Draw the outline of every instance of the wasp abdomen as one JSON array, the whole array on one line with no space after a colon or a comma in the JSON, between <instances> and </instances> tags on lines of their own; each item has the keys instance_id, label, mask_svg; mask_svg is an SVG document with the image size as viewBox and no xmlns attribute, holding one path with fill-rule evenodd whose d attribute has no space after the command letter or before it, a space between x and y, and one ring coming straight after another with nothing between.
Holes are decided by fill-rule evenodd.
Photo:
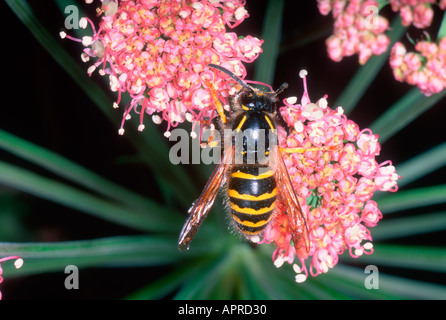
<instances>
[{"instance_id":1,"label":"wasp abdomen","mask_svg":"<svg viewBox=\"0 0 446 320\"><path fill-rule=\"evenodd\" d=\"M270 167L242 165L235 165L229 174L228 181L228 193L230 210L233 221L236 228L249 238L254 235L261 233L271 219L275 206L277 192L274 172Z\"/></svg>"}]
</instances>

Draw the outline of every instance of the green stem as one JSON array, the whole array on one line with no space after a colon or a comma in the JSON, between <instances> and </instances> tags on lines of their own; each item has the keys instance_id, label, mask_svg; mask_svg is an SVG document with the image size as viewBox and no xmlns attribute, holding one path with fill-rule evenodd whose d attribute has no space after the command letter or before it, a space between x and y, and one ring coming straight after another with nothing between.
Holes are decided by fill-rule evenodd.
<instances>
[{"instance_id":1,"label":"green stem","mask_svg":"<svg viewBox=\"0 0 446 320\"><path fill-rule=\"evenodd\" d=\"M162 208L154 202L135 193L126 188L120 186L77 164L49 150L13 135L0 129L0 148L22 158L40 166L56 174L102 195L106 196L115 201L123 203L130 207L136 208L141 211L145 210L152 211L150 210L161 211Z\"/></svg>"},{"instance_id":2,"label":"green stem","mask_svg":"<svg viewBox=\"0 0 446 320\"><path fill-rule=\"evenodd\" d=\"M446 36L446 10L443 14L443 18L437 35L437 42L442 38Z\"/></svg>"},{"instance_id":3,"label":"green stem","mask_svg":"<svg viewBox=\"0 0 446 320\"><path fill-rule=\"evenodd\" d=\"M422 270L425 272L434 272L445 273L446 271L445 264L446 266L446 250L442 247L409 246L405 245L379 244L375 245L373 254L361 256L360 262L361 264L368 263L372 263L376 265L380 265L406 269L415 269Z\"/></svg>"},{"instance_id":4,"label":"green stem","mask_svg":"<svg viewBox=\"0 0 446 320\"><path fill-rule=\"evenodd\" d=\"M87 267L121 267L148 266L155 266L175 263L179 263L186 256L178 254L178 250L176 246L176 239L172 237L148 236L119 236L89 240L49 243L0 243L0 248L1 256L17 255L24 259L24 266L16 272L11 272L11 275L18 276L63 270L68 265L73 264L80 268Z\"/></svg>"},{"instance_id":5,"label":"green stem","mask_svg":"<svg viewBox=\"0 0 446 320\"><path fill-rule=\"evenodd\" d=\"M332 279L336 278L339 290L346 290L355 289L359 291L353 293L356 299L360 293L364 299L376 298L381 299L446 299L446 293L445 286L438 285L425 282L416 281L400 277L393 276L380 272L379 275L379 289L377 290L366 289L364 285L365 278L368 276L363 269L356 268L338 264L338 265L327 274L327 278ZM344 284L349 284L349 286L345 288Z\"/></svg>"},{"instance_id":6,"label":"green stem","mask_svg":"<svg viewBox=\"0 0 446 320\"><path fill-rule=\"evenodd\" d=\"M440 211L442 212L426 213L418 215L405 217L401 217L394 219L385 219L379 223L379 227L372 230L373 239L379 241L394 239L435 232L446 230L446 211Z\"/></svg>"},{"instance_id":7,"label":"green stem","mask_svg":"<svg viewBox=\"0 0 446 320\"><path fill-rule=\"evenodd\" d=\"M262 35L264 42L262 48L263 51L255 62L255 71L254 80L262 82L269 84L272 84L274 80L275 68L279 49L281 33L283 13L284 4L284 0L269 0L263 24Z\"/></svg>"},{"instance_id":8,"label":"green stem","mask_svg":"<svg viewBox=\"0 0 446 320\"><path fill-rule=\"evenodd\" d=\"M383 213L388 213L430 205L438 204L446 202L446 185L436 185L438 186L433 186L409 190L403 190L393 194L383 197L378 200L378 206Z\"/></svg>"},{"instance_id":9,"label":"green stem","mask_svg":"<svg viewBox=\"0 0 446 320\"><path fill-rule=\"evenodd\" d=\"M399 189L407 185L416 180L425 176L446 165L446 141L445 143L440 144L401 164L397 166L397 170L398 174L403 178L398 181Z\"/></svg>"},{"instance_id":10,"label":"green stem","mask_svg":"<svg viewBox=\"0 0 446 320\"><path fill-rule=\"evenodd\" d=\"M372 131L379 133L380 139L380 143L383 143L397 132L405 127L430 108L436 105L438 101L446 96L446 90L428 97L424 96L419 90L418 88L412 88L405 96L400 99L393 105L372 124L370 126Z\"/></svg>"}]
</instances>

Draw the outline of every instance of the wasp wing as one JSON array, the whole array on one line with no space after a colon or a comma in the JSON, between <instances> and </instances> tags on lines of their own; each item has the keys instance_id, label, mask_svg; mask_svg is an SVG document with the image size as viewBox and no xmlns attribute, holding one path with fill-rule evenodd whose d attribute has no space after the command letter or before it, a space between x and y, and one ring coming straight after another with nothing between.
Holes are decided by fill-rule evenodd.
<instances>
[{"instance_id":1,"label":"wasp wing","mask_svg":"<svg viewBox=\"0 0 446 320\"><path fill-rule=\"evenodd\" d=\"M284 161L278 147L277 149L276 156L276 178L279 189L280 199L286 207L288 218L291 228L293 242L297 255L301 258L307 258L310 246L308 229L306 224L304 215L295 192Z\"/></svg>"},{"instance_id":2,"label":"wasp wing","mask_svg":"<svg viewBox=\"0 0 446 320\"><path fill-rule=\"evenodd\" d=\"M185 250L189 249L189 245L202 223L205 219L214 202L220 188L226 179L226 174L232 158L232 149L228 148L224 153L219 163L214 170L206 184L200 196L193 204L189 211L189 215L184 225L179 237L178 246L180 250Z\"/></svg>"}]
</instances>

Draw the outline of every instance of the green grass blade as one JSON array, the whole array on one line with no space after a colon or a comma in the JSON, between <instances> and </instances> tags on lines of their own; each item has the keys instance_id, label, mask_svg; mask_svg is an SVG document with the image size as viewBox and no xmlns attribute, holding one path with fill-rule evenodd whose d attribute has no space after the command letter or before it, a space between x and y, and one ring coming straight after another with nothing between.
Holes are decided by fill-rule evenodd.
<instances>
[{"instance_id":1,"label":"green grass blade","mask_svg":"<svg viewBox=\"0 0 446 320\"><path fill-rule=\"evenodd\" d=\"M118 114L112 107L113 102L102 90L99 85L92 80L87 74L85 69L81 68L45 28L35 16L26 1L12 0L7 0L6 2L18 17L53 58L72 78L102 112L110 120L117 126L120 122L121 113ZM178 194L178 199L185 204L189 204L196 196L198 192L193 182L181 166L173 166L170 162L168 155L170 154L165 140L152 123L148 123L142 135L134 129L138 126L134 120L128 121L128 125L133 123L133 127L127 130L125 135L132 143L138 151L143 161L152 168L153 172L163 177ZM123 97L123 104L125 104L127 97Z\"/></svg>"},{"instance_id":2,"label":"green grass blade","mask_svg":"<svg viewBox=\"0 0 446 320\"><path fill-rule=\"evenodd\" d=\"M437 41L442 38L446 36L446 12L443 13L443 17L437 36Z\"/></svg>"},{"instance_id":3,"label":"green grass blade","mask_svg":"<svg viewBox=\"0 0 446 320\"><path fill-rule=\"evenodd\" d=\"M376 244L374 248L374 253L371 255L364 255L356 262L374 264L380 266L387 266L406 269L416 269L426 271L445 273L446 271L446 249L443 247L435 247L413 246L400 245Z\"/></svg>"},{"instance_id":4,"label":"green grass blade","mask_svg":"<svg viewBox=\"0 0 446 320\"><path fill-rule=\"evenodd\" d=\"M370 129L374 132L379 133L379 142L382 144L399 131L405 127L430 108L436 105L436 103L446 96L446 90L428 97L424 96L419 90L418 88L414 88L394 104L372 124L370 125Z\"/></svg>"},{"instance_id":5,"label":"green grass blade","mask_svg":"<svg viewBox=\"0 0 446 320\"><path fill-rule=\"evenodd\" d=\"M182 224L183 220L180 216L171 212L163 207L159 207L158 211L146 212L143 213L132 209L125 208L121 206L70 186L36 174L26 170L9 164L4 162L0 162L0 183L8 186L60 204L95 216L122 225L140 230L148 231L175 230L177 226Z\"/></svg>"},{"instance_id":6,"label":"green grass blade","mask_svg":"<svg viewBox=\"0 0 446 320\"><path fill-rule=\"evenodd\" d=\"M274 80L275 68L279 50L282 25L282 20L284 5L284 0L269 0L263 23L262 36L264 42L262 47L263 51L255 62L255 71L254 80L262 82L269 84L272 84Z\"/></svg>"},{"instance_id":7,"label":"green grass blade","mask_svg":"<svg viewBox=\"0 0 446 320\"><path fill-rule=\"evenodd\" d=\"M403 187L420 178L421 178L446 165L446 143L442 143L429 150L424 152L417 156L397 166L397 170L398 174L403 178L398 181L399 188Z\"/></svg>"},{"instance_id":8,"label":"green grass blade","mask_svg":"<svg viewBox=\"0 0 446 320\"><path fill-rule=\"evenodd\" d=\"M365 288L364 281L367 275L360 268L347 267L339 263L331 270L326 274L320 275L315 279L329 288L334 288L342 295L344 299L397 299L402 297L398 295L391 295L387 294L381 290L368 290Z\"/></svg>"},{"instance_id":9,"label":"green grass blade","mask_svg":"<svg viewBox=\"0 0 446 320\"><path fill-rule=\"evenodd\" d=\"M433 186L408 190L401 190L396 193L383 197L378 200L378 206L383 213L388 213L421 207L426 206L438 204L446 202L446 185L436 185L438 186Z\"/></svg>"},{"instance_id":10,"label":"green grass blade","mask_svg":"<svg viewBox=\"0 0 446 320\"><path fill-rule=\"evenodd\" d=\"M365 289L364 282L368 274L361 269L338 264L335 268L325 275L329 280L336 279L336 284L339 290L346 290L352 294L352 298L373 299L446 299L446 288L445 286L393 276L379 272L379 289Z\"/></svg>"},{"instance_id":11,"label":"green grass blade","mask_svg":"<svg viewBox=\"0 0 446 320\"><path fill-rule=\"evenodd\" d=\"M22 268L14 272L11 272L11 276L20 276L48 272L61 271L68 265L73 264L80 268L93 267L124 267L147 266L156 266L177 263L185 258L179 254L174 237L158 236L120 236L88 240L50 243L0 243L0 251L2 256L18 255L24 259L24 264Z\"/></svg>"},{"instance_id":12,"label":"green grass blade","mask_svg":"<svg viewBox=\"0 0 446 320\"><path fill-rule=\"evenodd\" d=\"M390 220L386 219L379 223L379 227L372 229L372 235L374 240L382 241L383 240L394 239L439 231L446 230L446 211L440 211L442 212L427 213L414 216L391 219Z\"/></svg>"},{"instance_id":13,"label":"green grass blade","mask_svg":"<svg viewBox=\"0 0 446 320\"><path fill-rule=\"evenodd\" d=\"M209 295L217 286L221 275L227 268L234 264L234 254L229 251L225 253L223 252L219 255L214 256L212 260L205 262L202 266L195 274L191 275L189 279L184 284L175 296L174 299L181 300L188 299L186 300L195 299L206 299Z\"/></svg>"},{"instance_id":14,"label":"green grass blade","mask_svg":"<svg viewBox=\"0 0 446 320\"><path fill-rule=\"evenodd\" d=\"M192 263L185 263L181 265L181 267L171 272L165 276L158 279L152 283L148 285L126 297L126 299L131 300L148 300L159 299L164 297L172 292L197 272L201 267L201 263L194 262Z\"/></svg>"},{"instance_id":15,"label":"green grass blade","mask_svg":"<svg viewBox=\"0 0 446 320\"><path fill-rule=\"evenodd\" d=\"M49 150L25 140L11 134L0 129L0 148L22 158L40 166L56 174L91 190L108 197L115 201L125 203L127 206L149 211L153 210L160 211L161 209L156 203L144 197L118 185L79 165Z\"/></svg>"},{"instance_id":16,"label":"green grass blade","mask_svg":"<svg viewBox=\"0 0 446 320\"><path fill-rule=\"evenodd\" d=\"M378 56L372 56L366 64L360 67L347 86L343 91L334 104L334 106L342 106L346 114L350 113L355 107L366 91L382 67L388 60L388 58L392 45L401 38L407 28L402 26L400 17L398 16L393 21L390 27L391 31L389 32L390 42L388 49L386 52Z\"/></svg>"}]
</instances>

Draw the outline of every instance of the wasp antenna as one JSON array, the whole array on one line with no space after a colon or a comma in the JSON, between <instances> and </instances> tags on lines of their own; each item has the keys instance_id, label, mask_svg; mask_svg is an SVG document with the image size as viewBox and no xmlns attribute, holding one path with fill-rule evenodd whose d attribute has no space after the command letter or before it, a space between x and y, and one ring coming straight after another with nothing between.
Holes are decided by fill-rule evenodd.
<instances>
[{"instance_id":1,"label":"wasp antenna","mask_svg":"<svg viewBox=\"0 0 446 320\"><path fill-rule=\"evenodd\" d=\"M234 74L230 71L218 65L212 64L208 64L207 66L218 70L228 75L234 80L245 88L252 92L253 92L253 89L247 85L247 84Z\"/></svg>"},{"instance_id":2,"label":"wasp antenna","mask_svg":"<svg viewBox=\"0 0 446 320\"><path fill-rule=\"evenodd\" d=\"M283 92L284 90L288 88L288 84L287 83L283 83L275 92L276 97L277 96Z\"/></svg>"}]
</instances>

